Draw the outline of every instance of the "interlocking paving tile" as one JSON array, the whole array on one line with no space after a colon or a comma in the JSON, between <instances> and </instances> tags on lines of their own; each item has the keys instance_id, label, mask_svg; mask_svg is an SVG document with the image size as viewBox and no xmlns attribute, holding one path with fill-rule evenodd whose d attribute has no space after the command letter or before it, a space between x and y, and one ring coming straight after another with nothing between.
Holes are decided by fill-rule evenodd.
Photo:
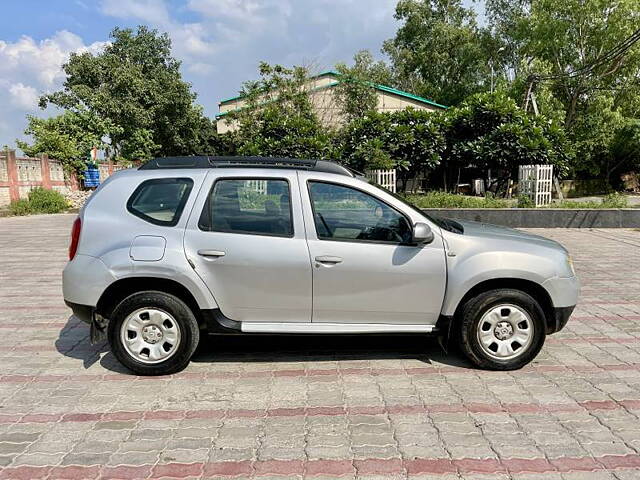
<instances>
[{"instance_id":1,"label":"interlocking paving tile","mask_svg":"<svg viewBox=\"0 0 640 480\"><path fill-rule=\"evenodd\" d=\"M583 284L581 301L564 331L549 338L538 359L518 372L487 372L476 370L457 354L444 355L434 340L420 337L212 337L204 340L189 368L176 375L148 379L132 375L116 362L107 345L90 346L88 326L72 318L62 300L60 273L66 262L66 248L73 215L55 215L0 219L0 382L0 479L75 478L394 478L499 480L506 479L640 479L640 232L633 230L545 229L531 231L561 241L571 252Z\"/></svg>"}]
</instances>

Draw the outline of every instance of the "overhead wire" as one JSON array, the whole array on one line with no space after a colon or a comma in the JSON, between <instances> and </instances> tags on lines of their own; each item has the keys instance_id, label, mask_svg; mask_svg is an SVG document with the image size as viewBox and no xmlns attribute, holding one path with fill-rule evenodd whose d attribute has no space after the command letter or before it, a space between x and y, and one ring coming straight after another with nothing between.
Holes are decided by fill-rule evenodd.
<instances>
[{"instance_id":1,"label":"overhead wire","mask_svg":"<svg viewBox=\"0 0 640 480\"><path fill-rule=\"evenodd\" d=\"M529 100L534 94L535 88L538 83L546 81L561 80L566 80L588 75L593 74L597 67L607 63L619 60L634 44L640 40L640 29L639 28L623 41L597 58L592 62L576 69L570 72L544 75L534 74L529 75L527 81L528 85L525 96L524 105L525 112L528 108ZM534 100L534 109L536 109Z\"/></svg>"}]
</instances>

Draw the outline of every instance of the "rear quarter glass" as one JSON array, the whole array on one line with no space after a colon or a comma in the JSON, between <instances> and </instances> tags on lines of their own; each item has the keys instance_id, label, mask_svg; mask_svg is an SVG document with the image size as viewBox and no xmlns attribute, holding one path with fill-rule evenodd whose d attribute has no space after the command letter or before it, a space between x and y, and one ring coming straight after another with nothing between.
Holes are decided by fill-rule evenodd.
<instances>
[{"instance_id":1,"label":"rear quarter glass","mask_svg":"<svg viewBox=\"0 0 640 480\"><path fill-rule=\"evenodd\" d=\"M193 180L189 178L163 178L143 181L133 192L127 203L127 210L132 214L152 224L163 226L175 226L179 220L193 187Z\"/></svg>"}]
</instances>

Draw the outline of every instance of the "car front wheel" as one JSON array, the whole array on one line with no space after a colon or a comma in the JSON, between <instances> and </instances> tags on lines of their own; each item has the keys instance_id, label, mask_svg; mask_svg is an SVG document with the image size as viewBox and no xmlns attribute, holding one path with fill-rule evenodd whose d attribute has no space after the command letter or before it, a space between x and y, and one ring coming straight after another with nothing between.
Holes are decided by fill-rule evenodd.
<instances>
[{"instance_id":1,"label":"car front wheel","mask_svg":"<svg viewBox=\"0 0 640 480\"><path fill-rule=\"evenodd\" d=\"M192 311L183 301L172 295L155 291L147 291L134 294L124 299L115 309L109 322L108 337L112 352L121 363L134 372L141 375L162 375L174 373L183 369L187 366L198 344L199 338L199 328Z\"/></svg>"},{"instance_id":2,"label":"car front wheel","mask_svg":"<svg viewBox=\"0 0 640 480\"><path fill-rule=\"evenodd\" d=\"M512 289L497 289L482 293L471 299L463 306L461 317L461 346L466 356L478 367L495 370L511 370L518 369L530 362L539 352L543 345L546 336L544 314L538 302L525 292Z\"/></svg>"}]
</instances>

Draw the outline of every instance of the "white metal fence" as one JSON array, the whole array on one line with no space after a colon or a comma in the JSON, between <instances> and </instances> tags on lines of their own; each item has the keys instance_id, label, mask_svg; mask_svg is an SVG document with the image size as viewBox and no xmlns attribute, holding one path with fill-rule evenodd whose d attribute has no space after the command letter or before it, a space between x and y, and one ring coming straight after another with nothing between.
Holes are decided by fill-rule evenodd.
<instances>
[{"instance_id":1,"label":"white metal fence","mask_svg":"<svg viewBox=\"0 0 640 480\"><path fill-rule=\"evenodd\" d=\"M519 180L518 187L520 195L526 195L534 202L536 207L550 204L552 196L553 176L553 165L521 165L519 168Z\"/></svg>"},{"instance_id":2,"label":"white metal fence","mask_svg":"<svg viewBox=\"0 0 640 480\"><path fill-rule=\"evenodd\" d=\"M265 180L247 180L245 184L246 188L252 190L256 191L258 193L262 194L266 194L267 192L267 181Z\"/></svg>"},{"instance_id":3,"label":"white metal fence","mask_svg":"<svg viewBox=\"0 0 640 480\"><path fill-rule=\"evenodd\" d=\"M385 170L379 169L377 170L367 170L365 173L366 178L375 183L395 193L396 191L396 169L391 169Z\"/></svg>"}]
</instances>

